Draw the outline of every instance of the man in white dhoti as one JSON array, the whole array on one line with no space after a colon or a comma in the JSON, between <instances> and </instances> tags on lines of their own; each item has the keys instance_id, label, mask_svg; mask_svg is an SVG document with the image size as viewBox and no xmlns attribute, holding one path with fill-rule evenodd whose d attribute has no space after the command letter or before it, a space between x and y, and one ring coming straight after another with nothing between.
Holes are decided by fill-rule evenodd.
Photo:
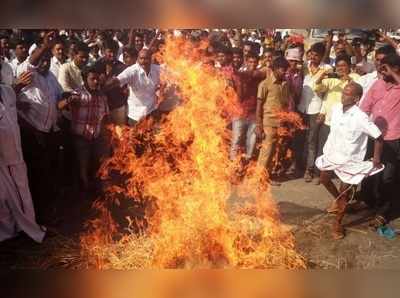
<instances>
[{"instance_id":1,"label":"man in white dhoti","mask_svg":"<svg viewBox=\"0 0 400 298\"><path fill-rule=\"evenodd\" d=\"M34 210L28 183L27 172L21 149L20 130L17 121L16 96L13 89L9 86L0 83L0 242L6 239L16 236L18 232L23 231L34 240L37 242L42 242L45 235L45 228L36 223Z\"/></svg>"},{"instance_id":2,"label":"man in white dhoti","mask_svg":"<svg viewBox=\"0 0 400 298\"><path fill-rule=\"evenodd\" d=\"M316 160L316 165L321 172L320 180L332 196L336 199L330 208L330 211L336 213L336 220L334 225L333 238L340 239L344 237L344 230L341 224L349 197L348 192L352 185L357 185L366 177L377 173L383 170L383 166L380 161L383 143L382 135L380 130L356 104L360 99L362 95L362 87L358 84L354 82L350 82L345 87L342 93L342 103L335 105L332 110L331 129L326 143L323 149L323 155ZM374 156L372 161L364 161L367 148L367 142L369 136L375 139ZM339 189L332 183L333 172L337 175L341 182Z\"/></svg>"}]
</instances>

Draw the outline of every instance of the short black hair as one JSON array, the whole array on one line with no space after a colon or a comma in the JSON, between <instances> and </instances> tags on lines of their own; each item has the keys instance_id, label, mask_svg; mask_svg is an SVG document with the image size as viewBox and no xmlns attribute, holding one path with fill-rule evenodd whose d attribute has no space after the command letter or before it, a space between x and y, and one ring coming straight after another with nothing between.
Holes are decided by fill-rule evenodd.
<instances>
[{"instance_id":1,"label":"short black hair","mask_svg":"<svg viewBox=\"0 0 400 298\"><path fill-rule=\"evenodd\" d=\"M23 39L16 39L16 41L15 39L13 43L14 45L14 50L18 45L22 45L26 47L28 47L29 46L27 41Z\"/></svg>"},{"instance_id":2,"label":"short black hair","mask_svg":"<svg viewBox=\"0 0 400 298\"><path fill-rule=\"evenodd\" d=\"M376 50L375 55L382 54L386 56L388 55L395 54L396 54L396 50L393 46L389 45L385 45L381 47Z\"/></svg>"},{"instance_id":3,"label":"short black hair","mask_svg":"<svg viewBox=\"0 0 400 298\"><path fill-rule=\"evenodd\" d=\"M247 57L248 58L254 58L258 60L259 58L258 54L254 51L250 51Z\"/></svg>"},{"instance_id":4,"label":"short black hair","mask_svg":"<svg viewBox=\"0 0 400 298\"><path fill-rule=\"evenodd\" d=\"M90 49L86 43L82 42L77 42L76 45L75 53L82 52L83 52L88 54L90 51Z\"/></svg>"},{"instance_id":5,"label":"short black hair","mask_svg":"<svg viewBox=\"0 0 400 298\"><path fill-rule=\"evenodd\" d=\"M231 53L231 49L225 46L221 45L216 48L216 53L222 53L226 55L232 54Z\"/></svg>"},{"instance_id":6,"label":"short black hair","mask_svg":"<svg viewBox=\"0 0 400 298\"><path fill-rule=\"evenodd\" d=\"M65 42L64 38L63 38L59 36L57 36L54 41L53 43L53 47L57 44L61 44L65 46Z\"/></svg>"},{"instance_id":7,"label":"short black hair","mask_svg":"<svg viewBox=\"0 0 400 298\"><path fill-rule=\"evenodd\" d=\"M289 65L288 61L285 58L280 56L281 57L278 57L273 60L272 67L274 69L281 68L285 68L286 70L289 66Z\"/></svg>"},{"instance_id":8,"label":"short black hair","mask_svg":"<svg viewBox=\"0 0 400 298\"><path fill-rule=\"evenodd\" d=\"M254 46L254 43L250 41L246 41L245 43L244 41L243 47L246 46L250 46L253 50Z\"/></svg>"},{"instance_id":9,"label":"short black hair","mask_svg":"<svg viewBox=\"0 0 400 298\"><path fill-rule=\"evenodd\" d=\"M85 83L87 78L90 73L95 73L99 75L100 75L100 73L98 69L99 68L97 68L94 65L90 66L85 66L81 72L82 77Z\"/></svg>"},{"instance_id":10,"label":"short black hair","mask_svg":"<svg viewBox=\"0 0 400 298\"><path fill-rule=\"evenodd\" d=\"M134 34L135 38L138 37L142 39L144 39L144 34L142 33L136 33Z\"/></svg>"},{"instance_id":11,"label":"short black hair","mask_svg":"<svg viewBox=\"0 0 400 298\"><path fill-rule=\"evenodd\" d=\"M336 64L341 61L343 61L349 65L350 67L351 63L351 57L349 55L345 54L341 54L337 56L335 61L336 63Z\"/></svg>"},{"instance_id":12,"label":"short black hair","mask_svg":"<svg viewBox=\"0 0 400 298\"><path fill-rule=\"evenodd\" d=\"M232 48L231 52L232 50L232 55L235 54L239 55L243 55L243 49L241 48Z\"/></svg>"},{"instance_id":13,"label":"short black hair","mask_svg":"<svg viewBox=\"0 0 400 298\"><path fill-rule=\"evenodd\" d=\"M118 43L114 40L109 38L105 40L103 46L104 49L111 49L113 52L117 52L119 48Z\"/></svg>"},{"instance_id":14,"label":"short black hair","mask_svg":"<svg viewBox=\"0 0 400 298\"><path fill-rule=\"evenodd\" d=\"M124 52L122 53L127 53L128 55L132 57L136 57L138 56L138 52L136 48L132 46L124 46L122 51Z\"/></svg>"},{"instance_id":15,"label":"short black hair","mask_svg":"<svg viewBox=\"0 0 400 298\"><path fill-rule=\"evenodd\" d=\"M268 53L269 53L273 54L275 50L273 49L275 48L270 47L266 47L263 52L263 54Z\"/></svg>"},{"instance_id":16,"label":"short black hair","mask_svg":"<svg viewBox=\"0 0 400 298\"><path fill-rule=\"evenodd\" d=\"M381 60L381 64L386 64L392 67L399 67L400 69L400 56L396 54L390 54L386 56Z\"/></svg>"},{"instance_id":17,"label":"short black hair","mask_svg":"<svg viewBox=\"0 0 400 298\"><path fill-rule=\"evenodd\" d=\"M281 50L276 50L273 52L273 56L278 57L284 57L284 52Z\"/></svg>"},{"instance_id":18,"label":"short black hair","mask_svg":"<svg viewBox=\"0 0 400 298\"><path fill-rule=\"evenodd\" d=\"M314 52L321 56L323 56L325 52L326 47L325 46L323 42L318 42L316 43L315 43L311 46L310 51Z\"/></svg>"}]
</instances>

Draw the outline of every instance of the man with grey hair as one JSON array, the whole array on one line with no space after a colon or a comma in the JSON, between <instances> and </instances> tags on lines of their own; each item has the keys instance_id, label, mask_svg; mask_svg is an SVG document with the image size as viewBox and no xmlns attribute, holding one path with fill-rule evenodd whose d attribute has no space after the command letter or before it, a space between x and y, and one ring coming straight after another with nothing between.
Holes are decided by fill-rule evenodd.
<instances>
[{"instance_id":1,"label":"man with grey hair","mask_svg":"<svg viewBox=\"0 0 400 298\"><path fill-rule=\"evenodd\" d=\"M323 154L316 161L317 168L321 171L320 180L325 187L335 200L331 206L327 211L331 213L336 213L336 220L334 225L333 234L334 239L340 239L344 237L344 230L341 224L349 197L348 193L352 185L358 185L365 177L373 175L383 170L381 162L381 156L383 144L382 134L379 129L357 105L357 104L363 94L362 86L352 81L343 88L341 103L334 105L332 109L331 128L328 138L323 149ZM373 160L364 161L367 149L368 136L375 140ZM339 190L332 181L333 173L337 175L341 182Z\"/></svg>"}]
</instances>

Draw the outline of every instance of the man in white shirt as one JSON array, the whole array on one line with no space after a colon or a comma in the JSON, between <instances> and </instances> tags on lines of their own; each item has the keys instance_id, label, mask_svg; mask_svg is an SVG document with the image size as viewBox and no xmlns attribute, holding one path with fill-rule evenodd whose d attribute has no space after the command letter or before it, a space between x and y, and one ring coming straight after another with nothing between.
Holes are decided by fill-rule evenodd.
<instances>
[{"instance_id":1,"label":"man in white shirt","mask_svg":"<svg viewBox=\"0 0 400 298\"><path fill-rule=\"evenodd\" d=\"M50 198L54 193L55 184L58 173L54 165L57 164L58 152L59 148L58 141L58 130L57 121L58 117L57 102L61 97L63 90L54 75L49 71L51 55L50 50L52 46L52 41L55 33L51 32L45 35L43 44L33 52L31 56L24 62L23 72L27 71L31 73L32 77L31 84L21 89L18 95L18 104L21 128L22 139L25 159L29 167L30 180L32 180L32 190L33 198Z\"/></svg>"},{"instance_id":2,"label":"man in white shirt","mask_svg":"<svg viewBox=\"0 0 400 298\"><path fill-rule=\"evenodd\" d=\"M45 228L40 226L36 223L35 216L27 175L27 170L22 153L20 131L17 120L16 99L15 93L10 86L0 84L0 184L0 242L16 236L18 232L23 231L34 240L37 242L42 242L45 235Z\"/></svg>"},{"instance_id":3,"label":"man in white shirt","mask_svg":"<svg viewBox=\"0 0 400 298\"><path fill-rule=\"evenodd\" d=\"M53 46L51 50L51 52L53 56L51 60L50 70L54 75L58 80L59 72L61 65L65 63L67 58L65 49L65 45L64 41L60 38L55 41Z\"/></svg>"},{"instance_id":4,"label":"man in white shirt","mask_svg":"<svg viewBox=\"0 0 400 298\"><path fill-rule=\"evenodd\" d=\"M128 106L128 124L132 126L151 113L157 108L157 98L156 93L159 89L160 85L160 66L151 63L151 52L146 49L142 49L139 53L137 63L127 68L116 77L107 82L106 87L108 89L114 85L119 84L120 86L127 85L129 89Z\"/></svg>"},{"instance_id":5,"label":"man in white shirt","mask_svg":"<svg viewBox=\"0 0 400 298\"><path fill-rule=\"evenodd\" d=\"M314 177L314 165L317 154L317 150L319 139L319 133L320 125L317 120L322 106L322 99L313 89L315 81L320 77L321 73L327 70L330 66L322 63L322 59L325 52L325 47L323 43L317 43L312 45L309 52L310 58L310 62L304 76L302 93L299 105L298 106L298 111L302 113L308 128L307 132L305 148L306 156L306 169L304 177L306 182L311 182Z\"/></svg>"},{"instance_id":6,"label":"man in white shirt","mask_svg":"<svg viewBox=\"0 0 400 298\"><path fill-rule=\"evenodd\" d=\"M364 178L375 174L383 170L381 163L381 156L383 145L382 133L379 129L357 105L357 103L362 95L362 87L358 84L354 82L350 82L344 89L342 95L342 103L334 106L332 110L331 126L330 133L323 149L323 155L316 160L316 166L321 171L320 178L321 182L335 199L328 212L337 213L336 220L334 226L333 235L335 239L340 239L344 237L344 230L341 223L349 197L348 193L352 185L358 185ZM368 136L375 139L374 154L372 161L364 161L367 149ZM341 181L341 185L339 190L332 181L333 172L338 176Z\"/></svg>"},{"instance_id":7,"label":"man in white shirt","mask_svg":"<svg viewBox=\"0 0 400 298\"><path fill-rule=\"evenodd\" d=\"M396 50L390 45L385 45L376 50L375 55L375 71L365 74L355 81L362 86L363 90L363 95L359 103L360 106L363 100L364 100L365 96L372 85L381 77L380 72L381 61L387 56L391 54L396 54Z\"/></svg>"},{"instance_id":8,"label":"man in white shirt","mask_svg":"<svg viewBox=\"0 0 400 298\"><path fill-rule=\"evenodd\" d=\"M22 72L21 70L23 63L27 59L28 55L28 47L27 43L23 40L18 40L15 44L15 58L10 62L11 68L12 66L14 78L17 78Z\"/></svg>"}]
</instances>

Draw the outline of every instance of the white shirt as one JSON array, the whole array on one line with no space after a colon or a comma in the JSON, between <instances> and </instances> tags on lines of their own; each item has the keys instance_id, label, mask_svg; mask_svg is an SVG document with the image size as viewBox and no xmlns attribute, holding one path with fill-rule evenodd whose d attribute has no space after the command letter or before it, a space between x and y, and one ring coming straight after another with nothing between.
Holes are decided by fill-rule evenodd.
<instances>
[{"instance_id":1,"label":"white shirt","mask_svg":"<svg viewBox=\"0 0 400 298\"><path fill-rule=\"evenodd\" d=\"M13 84L14 80L14 75L12 66L7 62L5 61L0 61L1 65L0 83L2 83L10 86Z\"/></svg>"},{"instance_id":2,"label":"white shirt","mask_svg":"<svg viewBox=\"0 0 400 298\"><path fill-rule=\"evenodd\" d=\"M145 71L140 65L137 63L127 68L117 76L121 86L127 84L129 88L128 107L128 118L138 121L156 109L156 90L160 82L160 68L158 65L152 64L148 76Z\"/></svg>"},{"instance_id":3,"label":"white shirt","mask_svg":"<svg viewBox=\"0 0 400 298\"><path fill-rule=\"evenodd\" d=\"M378 79L378 75L377 71L373 71L375 72L368 73L362 76L355 81L362 86L363 90L363 94L359 104L360 105L364 99L367 93L371 87Z\"/></svg>"},{"instance_id":4,"label":"white shirt","mask_svg":"<svg viewBox=\"0 0 400 298\"><path fill-rule=\"evenodd\" d=\"M313 91L313 86L315 85L315 81L320 77L320 71L330 66L326 64L322 64L317 72L313 75L308 71L305 76L303 82L303 87L300 102L298 106L298 110L302 113L312 115L320 113L321 108L322 104L322 98L318 96L316 92Z\"/></svg>"},{"instance_id":5,"label":"white shirt","mask_svg":"<svg viewBox=\"0 0 400 298\"><path fill-rule=\"evenodd\" d=\"M30 47L28 51L28 52L30 56L37 47L38 47L36 43L33 43Z\"/></svg>"},{"instance_id":6,"label":"white shirt","mask_svg":"<svg viewBox=\"0 0 400 298\"><path fill-rule=\"evenodd\" d=\"M16 79L21 73L21 68L23 64L26 61L24 60L23 62L19 62L17 58L14 58L11 62L10 64L13 70L13 74Z\"/></svg>"},{"instance_id":7,"label":"white shirt","mask_svg":"<svg viewBox=\"0 0 400 298\"><path fill-rule=\"evenodd\" d=\"M40 131L44 132L48 132L52 129L59 130L56 125L58 112L57 109L57 102L63 91L55 76L49 71L46 76L41 75L36 71L36 67L34 66L27 60L24 64L23 71L32 71L32 83L22 89L17 99L23 102L27 102L31 104L30 108L26 111L19 111L19 115L23 118L35 128Z\"/></svg>"},{"instance_id":8,"label":"white shirt","mask_svg":"<svg viewBox=\"0 0 400 298\"><path fill-rule=\"evenodd\" d=\"M54 75L58 80L59 73L59 70L62 64L54 55L51 59L50 70Z\"/></svg>"},{"instance_id":9,"label":"white shirt","mask_svg":"<svg viewBox=\"0 0 400 298\"><path fill-rule=\"evenodd\" d=\"M0 102L0 166L7 165L14 165L23 162L23 156L21 146L20 132L17 120L16 100L16 96L13 89L9 86L4 84L0 84L0 93L4 103Z\"/></svg>"},{"instance_id":10,"label":"white shirt","mask_svg":"<svg viewBox=\"0 0 400 298\"><path fill-rule=\"evenodd\" d=\"M330 133L323 149L323 153L330 162L335 164L342 165L351 162L361 162L364 160L367 148L368 135L375 139L381 135L381 131L379 129L358 106L355 105L345 112L343 112L343 106L341 103L335 105L332 109L332 115Z\"/></svg>"}]
</instances>

